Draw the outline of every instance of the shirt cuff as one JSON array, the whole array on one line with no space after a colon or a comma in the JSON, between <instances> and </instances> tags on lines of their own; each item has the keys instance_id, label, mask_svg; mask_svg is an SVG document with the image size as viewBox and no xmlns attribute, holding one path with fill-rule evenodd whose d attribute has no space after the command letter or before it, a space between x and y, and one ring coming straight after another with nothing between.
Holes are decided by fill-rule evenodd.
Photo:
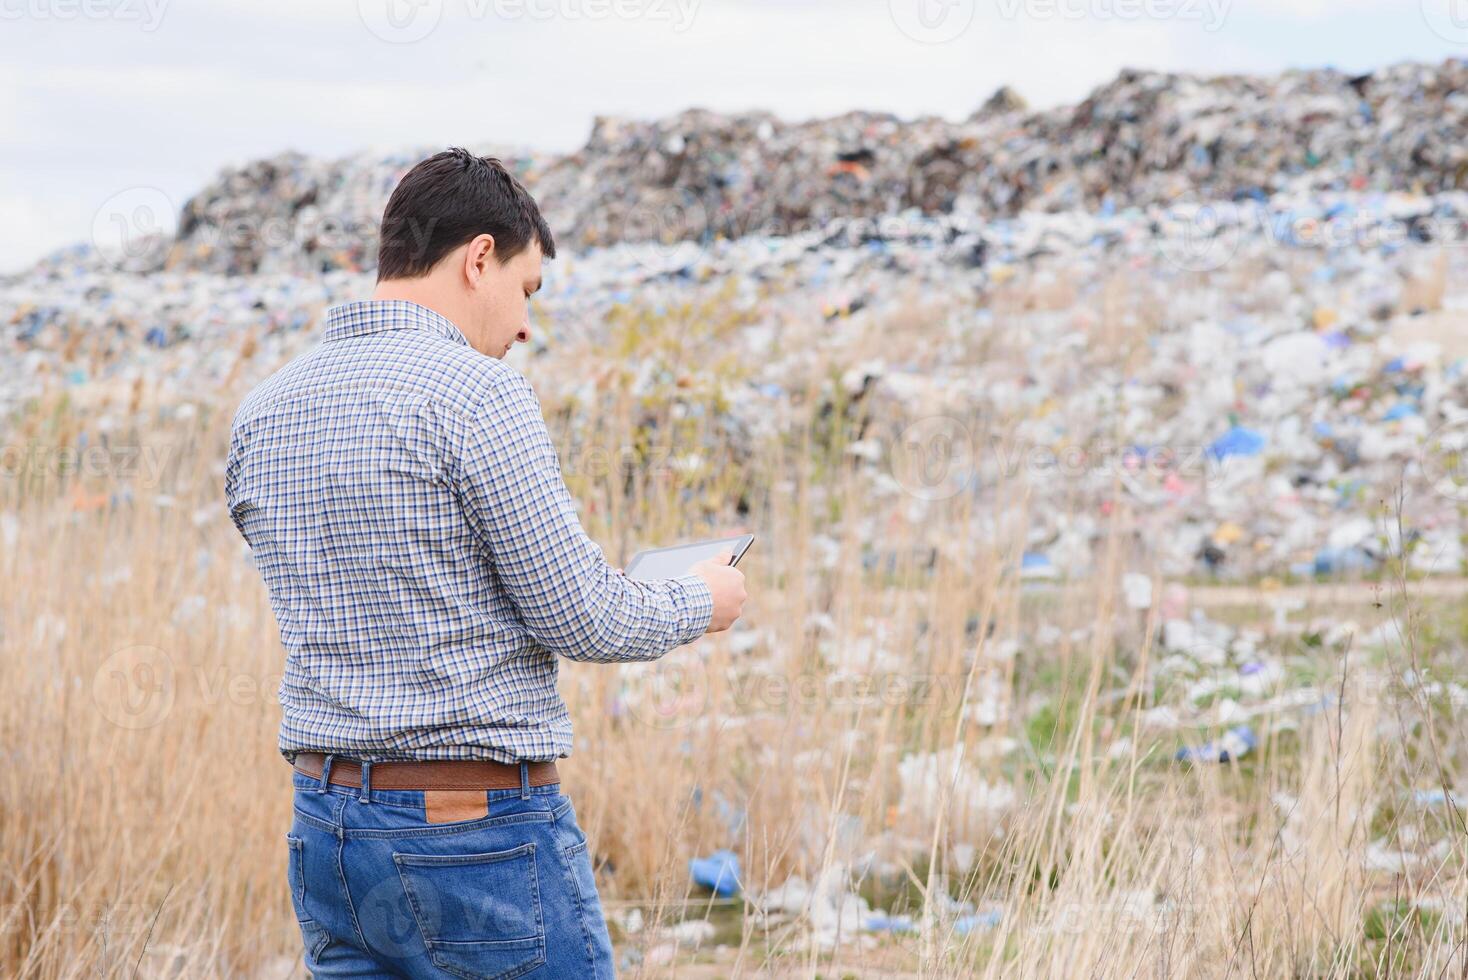
<instances>
[{"instance_id":1,"label":"shirt cuff","mask_svg":"<svg viewBox=\"0 0 1468 980\"><path fill-rule=\"evenodd\" d=\"M669 580L675 592L674 598L679 617L677 646L690 643L705 634L711 624L713 611L713 597L707 582L698 574L687 574Z\"/></svg>"}]
</instances>

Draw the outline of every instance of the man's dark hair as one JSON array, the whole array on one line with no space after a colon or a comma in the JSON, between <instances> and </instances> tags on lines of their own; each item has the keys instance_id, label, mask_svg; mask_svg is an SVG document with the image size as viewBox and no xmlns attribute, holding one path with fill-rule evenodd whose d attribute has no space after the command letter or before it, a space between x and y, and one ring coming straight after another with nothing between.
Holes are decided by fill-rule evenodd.
<instances>
[{"instance_id":1,"label":"man's dark hair","mask_svg":"<svg viewBox=\"0 0 1468 980\"><path fill-rule=\"evenodd\" d=\"M381 222L377 281L422 277L447 253L484 233L494 236L495 252L502 265L524 250L532 240L538 242L544 258L555 258L554 239L533 198L497 158L477 156L458 146L420 161L402 178L389 199Z\"/></svg>"}]
</instances>

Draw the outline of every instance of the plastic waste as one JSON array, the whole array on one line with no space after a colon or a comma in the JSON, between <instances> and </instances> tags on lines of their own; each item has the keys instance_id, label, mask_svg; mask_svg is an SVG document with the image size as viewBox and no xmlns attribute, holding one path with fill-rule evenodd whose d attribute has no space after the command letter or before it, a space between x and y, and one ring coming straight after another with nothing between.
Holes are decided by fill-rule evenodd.
<instances>
[{"instance_id":1,"label":"plastic waste","mask_svg":"<svg viewBox=\"0 0 1468 980\"><path fill-rule=\"evenodd\" d=\"M1206 742L1199 746L1180 748L1175 755L1176 761L1193 762L1209 762L1226 763L1237 760L1247 754L1257 746L1257 738L1250 726L1236 726L1231 728L1219 740Z\"/></svg>"},{"instance_id":2,"label":"plastic waste","mask_svg":"<svg viewBox=\"0 0 1468 980\"><path fill-rule=\"evenodd\" d=\"M689 865L690 875L694 883L711 889L716 896L727 897L738 894L740 889L740 864L737 855L732 851L720 849L705 857L697 857L690 859Z\"/></svg>"}]
</instances>

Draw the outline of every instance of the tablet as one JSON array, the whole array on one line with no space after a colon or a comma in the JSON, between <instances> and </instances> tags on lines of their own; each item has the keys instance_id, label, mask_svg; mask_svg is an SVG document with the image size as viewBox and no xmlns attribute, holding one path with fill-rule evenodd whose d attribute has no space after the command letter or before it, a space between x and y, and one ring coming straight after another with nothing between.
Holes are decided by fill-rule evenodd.
<instances>
[{"instance_id":1,"label":"tablet","mask_svg":"<svg viewBox=\"0 0 1468 980\"><path fill-rule=\"evenodd\" d=\"M627 578L640 581L667 579L688 574L692 565L706 559L733 554L731 565L737 564L754 539L752 533L723 538L700 541L689 544L644 551L637 553L623 571Z\"/></svg>"}]
</instances>

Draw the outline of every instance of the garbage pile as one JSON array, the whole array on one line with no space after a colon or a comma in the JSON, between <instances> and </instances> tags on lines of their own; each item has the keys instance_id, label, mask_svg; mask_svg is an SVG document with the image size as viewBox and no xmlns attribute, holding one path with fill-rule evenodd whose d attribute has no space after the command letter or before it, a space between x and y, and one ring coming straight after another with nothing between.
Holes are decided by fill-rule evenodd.
<instances>
[{"instance_id":1,"label":"garbage pile","mask_svg":"<svg viewBox=\"0 0 1468 980\"><path fill-rule=\"evenodd\" d=\"M128 224L126 249L101 247L88 243L65 247L41 260L24 278L62 278L85 272L202 272L235 276L263 274L323 275L331 272L375 270L379 224L391 190L414 164L443 147L418 147L392 152L371 152L329 161L289 152L223 170L213 182L181 204L170 235L163 241L152 241L158 221L153 215L125 208L109 220ZM534 184L540 166L553 158L489 144L470 144L472 152L499 156L525 182ZM161 201L161 192L146 189Z\"/></svg>"},{"instance_id":2,"label":"garbage pile","mask_svg":"<svg viewBox=\"0 0 1468 980\"><path fill-rule=\"evenodd\" d=\"M1468 492L1458 461L1468 447L1468 311L1448 292L1468 211L1468 194L1279 196L1216 227L1217 269L1195 272L1196 229L1181 210L1040 213L987 222L966 215L835 221L816 232L692 245L623 244L550 262L526 369L550 404L596 406L603 372L586 370L586 354L606 347L615 310L665 311L690 302L710 304L740 322L728 339L746 376L640 360L633 387L672 398L738 386L717 421L736 458L747 458L759 440L787 431L810 411L799 400L808 390L868 422L846 452L880 497L898 495L931 549L955 547L924 514L965 493L984 505L1005 486L1028 485L1030 531L1020 577L1038 580L1087 576L1112 509L1124 505L1136 521L1129 529L1168 574L1249 580L1264 575L1361 575L1405 555L1418 572L1458 575L1463 561L1459 509ZM314 342L326 307L371 294L371 273L335 271L313 276L186 273L36 275L0 288L0 328L14 353L0 395L5 414L60 384L81 404L100 405L93 423L106 432L139 383L161 404L206 406ZM930 306L937 327L894 334L872 357L869 333ZM1106 315L1104 283L1125 278L1130 308ZM1402 529L1381 508L1403 488L1410 503ZM1109 359L1120 335L1136 348L1123 365ZM868 564L896 560L874 538ZM942 453L935 469L913 455ZM1035 308L1005 308L1011 294Z\"/></svg>"},{"instance_id":3,"label":"garbage pile","mask_svg":"<svg viewBox=\"0 0 1468 980\"><path fill-rule=\"evenodd\" d=\"M727 115L696 109L653 122L598 117L586 145L565 157L485 145L470 148L499 154L533 192L568 250L630 242L708 241L752 235L786 235L825 227L835 219L895 215L914 209L924 215L963 214L989 219L1036 211L1094 211L1165 206L1182 201L1264 201L1279 193L1398 191L1430 194L1463 188L1468 174L1468 151L1460 137L1468 123L1468 62L1450 59L1438 66L1406 63L1355 77L1330 69L1288 72L1276 77L1212 77L1127 70L1078 105L1029 113L1016 93L1002 88L962 122L862 112L792 124L762 112ZM404 170L437 147L320 162L291 152L228 170L183 205L173 248L156 249L155 269L241 274L369 269L375 262L377 224L390 191Z\"/></svg>"},{"instance_id":4,"label":"garbage pile","mask_svg":"<svg viewBox=\"0 0 1468 980\"><path fill-rule=\"evenodd\" d=\"M1013 770L1002 762L1031 754L1048 770L1075 751L1065 738L1044 738L1004 720L1022 714L1032 718L1067 698L1062 690L1030 693L1021 711L999 713L997 720L971 720L969 754L959 745L938 753L906 753L897 764L901 788L881 825L856 814L794 808L783 827L795 829L779 851L802 869L747 888L735 882L740 866L734 853L721 849L688 862L694 895L720 897L743 893L761 931L802 925L789 941L826 950L846 943L866 948L882 937L911 946L924 935L942 944L966 933L996 929L1011 918L1000 896L966 888L985 841L1005 839L1013 825L1035 819L1022 786L988 780ZM1372 666L1378 654L1402 650L1402 636L1390 620L1370 629L1336 613L1289 621L1304 603L1271 600L1275 621L1242 628L1210 617L1183 586L1173 584L1160 599L1161 628L1137 684L1126 670L1112 672L1095 702L1126 715L1137 692L1154 692L1135 729L1106 720L1101 723L1104 756L1121 766L1212 768L1256 764L1260 751L1316 724L1384 696L1397 684L1405 703L1424 695L1468 705L1468 690L1454 680ZM1056 625L1042 621L978 654L986 663L1033 657L1032 663L1052 663L1060 637ZM928 855L935 825L943 828L946 851L936 886L920 898L887 892L883 883L911 881L912 865L903 856ZM1447 786L1429 785L1392 798L1392 804L1424 810L1462 804L1463 794ZM1372 869L1396 873L1424 862L1418 854L1389 851L1387 836L1371 842L1366 860ZM1147 921L1168 910L1153 905L1169 900L1146 889L1138 905L1128 902L1126 916ZM735 669L754 675L789 670L777 653L769 660L742 660ZM712 731L727 723L727 713L706 710L687 720L693 731ZM1081 646L1098 630L1123 643L1114 623L1086 623L1068 638ZM881 631L890 623L879 614L850 627L854 637ZM872 670L867 679L877 685L887 669L900 676L912 667L899 662ZM679 944L671 933L661 938L662 955L672 955ZM1000 696L1017 702L1022 687L1014 685ZM728 839L739 841L742 823L731 825ZM858 728L842 734L858 742L867 736ZM1151 600L1127 602L1140 612Z\"/></svg>"},{"instance_id":5,"label":"garbage pile","mask_svg":"<svg viewBox=\"0 0 1468 980\"><path fill-rule=\"evenodd\" d=\"M664 400L717 393L717 452L748 460L762 441L805 423L810 391L850 430L849 465L869 478L875 496L901 500L924 553L983 544L945 540L940 508L965 494L984 506L1023 483L1031 501L1020 579L1038 582L1091 575L1095 546L1120 506L1126 532L1166 575L1239 579L1371 575L1401 557L1418 573L1459 575L1464 561L1460 509L1468 491L1460 461L1468 450L1468 307L1455 292L1468 233L1468 193L1333 189L1348 169L1369 186L1449 184L1436 127L1457 118L1461 63L1402 66L1352 80L1327 71L1209 81L1129 72L1075 109L1027 115L1013 95L996 98L966 127L1007 126L1014 139L995 143L986 181L1022 156L1076 192L1029 203L1087 205L992 217L1028 198L984 203L972 186L934 215L916 206L874 217L826 216L832 185L884 190L882 208L903 206L898 180L916 147L954 124L862 115L790 127L764 114L728 119L697 111L661 125L600 122L586 151L565 160L505 154L562 216L557 227L586 228L649 194L717 187L729 215L775 200L793 232L635 242L565 252L549 265L526 369L549 404L594 410L607 379L585 361L612 343L618 311L643 310L653 318L699 303L733 323L724 341L740 372L640 358L631 385ZM58 386L90 410L98 434L120 427L140 388L163 412L210 408L314 342L329 305L370 295L373 211L418 152L325 163L290 154L231 172L186 205L164 266L151 274L107 270L85 246L68 250L0 287L0 333L13 352L0 389L0 418ZM1152 202L1179 173L1224 199ZM869 147L828 186L809 161L861 148ZM1202 140L1227 167L1176 161L1170 149ZM206 232L247 218L272 235L209 238ZM1090 162L1054 166L1026 150L1055 144ZM900 559L874 534L865 561L870 568ZM1401 526L1383 508L1401 489L1410 505ZM1291 163L1303 125L1316 165ZM1133 138L1152 149L1137 159L1118 156ZM1244 180L1274 193L1234 200ZM689 446L682 455L691 465L708 447Z\"/></svg>"},{"instance_id":6,"label":"garbage pile","mask_svg":"<svg viewBox=\"0 0 1468 980\"><path fill-rule=\"evenodd\" d=\"M289 153L228 171L183 205L175 244L164 260L165 269L207 271L226 274L273 273L319 274L336 270L357 271L376 268L378 226L391 190L415 163L441 148L420 147L412 150L376 155L361 155L328 162ZM524 180L534 182L536 158L494 146L473 146L474 153L497 155Z\"/></svg>"},{"instance_id":7,"label":"garbage pile","mask_svg":"<svg viewBox=\"0 0 1468 980\"><path fill-rule=\"evenodd\" d=\"M1090 210L1166 204L1180 200L1263 200L1281 191L1448 190L1463 187L1468 153L1456 136L1468 112L1463 96L1468 70L1460 60L1434 67L1406 64L1356 77L1329 70L1291 72L1275 78L1193 76L1128 70L1077 106L1026 113L1021 99L1003 88L962 124L862 112L809 123L785 124L763 113L727 117L699 110L651 123L600 119L586 147L549 168L538 188L580 246L617 241L788 233L822 226L835 217L872 217L915 208L926 214L961 212L996 218L1026 211Z\"/></svg>"}]
</instances>

